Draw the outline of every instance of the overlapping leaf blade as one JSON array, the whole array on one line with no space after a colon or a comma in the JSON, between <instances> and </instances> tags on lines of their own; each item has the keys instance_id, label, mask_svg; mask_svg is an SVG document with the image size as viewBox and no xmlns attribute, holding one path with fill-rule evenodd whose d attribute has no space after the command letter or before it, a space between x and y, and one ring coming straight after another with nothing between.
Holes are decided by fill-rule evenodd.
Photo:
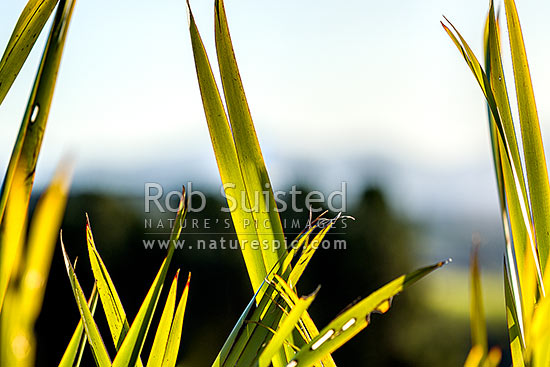
<instances>
[{"instance_id":1,"label":"overlapping leaf blade","mask_svg":"<svg viewBox=\"0 0 550 367\"><path fill-rule=\"evenodd\" d=\"M544 297L538 304L533 316L533 326L531 335L531 339L529 344L532 349L532 365L537 367L548 366L550 365L550 348L547 347L550 345L550 328L547 321L550 319L550 299Z\"/></svg>"},{"instance_id":2,"label":"overlapping leaf blade","mask_svg":"<svg viewBox=\"0 0 550 367\"><path fill-rule=\"evenodd\" d=\"M512 291L515 296L521 294L521 301L517 308L521 312L519 313L522 332L529 329L536 295L536 289L532 287L534 272L541 273L544 268L539 268L527 254L526 249L523 245L528 243L529 236L523 222L520 206L518 200L528 203L526 190L521 169L519 169L522 198L518 198L519 190L514 187L515 183L508 165L504 165L502 169L504 181L504 191L501 195L506 196L508 207L508 219L511 224L515 254L515 263L507 239L507 253L508 267L515 274L516 264L521 292L514 282ZM514 130L501 60L499 32L494 10L494 6L492 2L488 16L488 58L490 82L501 115L505 131L510 131L507 138L512 141L511 148L512 159L516 162L520 162L516 152L517 146ZM505 161L502 139L498 138L499 150L501 155L500 160ZM537 249L540 250L537 236ZM520 164L516 163L516 166L521 168ZM515 276L510 279L515 282ZM533 225L530 219L529 224ZM517 303L519 298L515 298Z\"/></svg>"},{"instance_id":3,"label":"overlapping leaf blade","mask_svg":"<svg viewBox=\"0 0 550 367\"><path fill-rule=\"evenodd\" d=\"M175 248L174 242L177 241L181 233L183 223L187 210L185 189L184 188L179 207L172 229L170 239L169 249L166 257L134 320L128 332L125 337L119 350L113 362L113 367L122 367L133 366L139 362L139 357L158 301Z\"/></svg>"},{"instance_id":4,"label":"overlapping leaf blade","mask_svg":"<svg viewBox=\"0 0 550 367\"><path fill-rule=\"evenodd\" d=\"M187 282L177 307L166 346L165 354L164 355L163 366L170 367L174 367L176 363L178 353L181 340L182 329L184 316L187 302L189 289L190 279L191 274L189 274Z\"/></svg>"},{"instance_id":5,"label":"overlapping leaf blade","mask_svg":"<svg viewBox=\"0 0 550 367\"><path fill-rule=\"evenodd\" d=\"M162 264L146 296L128 332L125 337L112 365L114 367L123 367L133 366L136 364L142 349L153 315L163 284L168 268L168 262L166 258Z\"/></svg>"},{"instance_id":6,"label":"overlapping leaf blade","mask_svg":"<svg viewBox=\"0 0 550 367\"><path fill-rule=\"evenodd\" d=\"M506 314L511 354L514 367L525 367L525 361L524 352L525 348L521 330L522 325L518 316L516 299L513 294L510 274L509 273L508 264L505 260L504 265L504 284L505 294Z\"/></svg>"},{"instance_id":7,"label":"overlapping leaf blade","mask_svg":"<svg viewBox=\"0 0 550 367\"><path fill-rule=\"evenodd\" d=\"M522 197L518 196L520 191L514 187L515 183L510 166L502 163L507 161L504 143L497 131L496 123L491 112L490 105L488 111L489 122L497 182L499 189L499 196L502 214L502 219L505 236L507 253L512 254L512 233L514 239L513 243L515 252L518 256L517 261L513 262L514 256L507 256L509 269L513 269L515 285L516 273L521 274L522 283L525 277L524 262L528 233L522 218L520 200L528 204L524 177L513 123L510 108L503 69L500 48L500 34L494 11L494 5L492 0L486 22L485 47L485 57L486 69L499 111L504 132L510 144L510 150L511 158L517 170ZM516 286L514 293L519 295L519 290ZM531 225L531 216L528 221Z\"/></svg>"},{"instance_id":8,"label":"overlapping leaf blade","mask_svg":"<svg viewBox=\"0 0 550 367\"><path fill-rule=\"evenodd\" d=\"M258 299L258 294L260 293L260 289L264 287L264 283L258 289L241 315L233 329L223 345L221 350L212 365L212 367L222 367L232 350L234 346L237 342L238 338L242 336L242 330L247 327L247 321L251 316L255 309L256 303L256 299Z\"/></svg>"},{"instance_id":9,"label":"overlapping leaf blade","mask_svg":"<svg viewBox=\"0 0 550 367\"><path fill-rule=\"evenodd\" d=\"M304 246L304 248L300 257L296 263L289 276L288 283L294 287L297 283L311 259L314 254L319 247L321 242L327 233L332 227L335 221L331 221L328 225L323 228L314 236L313 240L307 242Z\"/></svg>"},{"instance_id":10,"label":"overlapping leaf blade","mask_svg":"<svg viewBox=\"0 0 550 367\"><path fill-rule=\"evenodd\" d=\"M151 350L147 363L147 367L158 367L162 366L164 356L175 309L177 284L179 270L178 270L170 288L163 312L160 320Z\"/></svg>"},{"instance_id":11,"label":"overlapping leaf blade","mask_svg":"<svg viewBox=\"0 0 550 367\"><path fill-rule=\"evenodd\" d=\"M287 279L292 275L296 284L303 272L303 268L295 267L296 273L289 272L291 263L302 263L306 265L317 247L312 245L313 241L318 245L332 225L336 219L330 220L328 224L323 221L326 226L316 234L311 244L308 237L318 228L321 222L318 217L308 229L299 234L296 243L290 252L278 261L266 278L262 286L244 312L234 328L215 361L212 367L225 366L248 366L253 364L273 334L272 330L276 330L285 313L290 312L299 298L291 286L287 284ZM310 341L312 337L318 336L318 331L309 315L304 310L298 324L300 337L299 344L302 345ZM285 355L279 353L274 356L279 359L277 363L282 363L286 364L289 358ZM323 361L325 367L336 365L329 354ZM260 291L263 295L255 309L253 300L257 299ZM292 335L289 335L288 342L292 341ZM295 353L291 352L290 357ZM287 342L283 346L288 346Z\"/></svg>"},{"instance_id":12,"label":"overlapping leaf blade","mask_svg":"<svg viewBox=\"0 0 550 367\"><path fill-rule=\"evenodd\" d=\"M62 247L65 264L70 281L77 304L80 315L83 322L85 331L95 360L98 367L111 367L111 361L96 324L94 320L71 263L70 262L62 242Z\"/></svg>"},{"instance_id":13,"label":"overlapping leaf blade","mask_svg":"<svg viewBox=\"0 0 550 367\"><path fill-rule=\"evenodd\" d=\"M518 167L518 172L520 187L524 198L527 202L527 194L523 172L520 168L521 162L513 120L507 90L505 77L502 64L500 34L497 21L495 14L493 1L491 1L487 18L485 43L486 73L489 79L500 116L503 130L509 144L511 157L516 167ZM492 120L492 115L489 108L489 116Z\"/></svg>"},{"instance_id":14,"label":"overlapping leaf blade","mask_svg":"<svg viewBox=\"0 0 550 367\"><path fill-rule=\"evenodd\" d=\"M178 240L187 210L185 188L182 194L178 211L171 233L168 253L133 323L124 336L121 335L126 318L122 305L110 276L95 246L90 226L88 220L86 231L91 264L102 303L105 310L109 325L113 325L112 332L113 340L117 346L117 340L120 340L118 351L113 362L113 366L127 366L142 365L139 357L162 287L175 247L174 242ZM88 330L88 324L94 320L84 320L86 311L76 299L78 303L88 339L95 340L94 355L98 364L106 359L99 348L97 338L93 339L96 330ZM74 270L70 269L68 264L68 270L74 274ZM99 331L95 337L99 336Z\"/></svg>"},{"instance_id":15,"label":"overlapping leaf blade","mask_svg":"<svg viewBox=\"0 0 550 367\"><path fill-rule=\"evenodd\" d=\"M537 281L540 290L544 295L544 285L542 279L542 272L540 266L538 253L535 240L535 236L531 228L529 203L524 199L524 195L521 190L521 184L518 171L522 168L516 166L513 159L509 142L506 136L496 101L488 78L471 50L458 31L453 26L454 33L442 23L444 28L462 54L477 80L485 96L497 129L505 154L501 154L501 159L503 167L507 167L511 170L503 169L504 177L505 189L509 205L510 214L510 220L513 226L515 221L523 223L523 228L527 236L527 240L520 238L515 239L514 228L512 228L512 234L515 240L514 244L516 255L516 262L518 266L518 272L519 282L521 287L526 284L532 275L525 268L525 260L528 253L534 262ZM518 211L514 214L512 211L516 202ZM523 303L530 302L522 294ZM512 175L507 180L507 171ZM517 198L517 201L511 200L509 198ZM521 233L519 229L516 233ZM526 317L524 322L528 322Z\"/></svg>"},{"instance_id":16,"label":"overlapping leaf blade","mask_svg":"<svg viewBox=\"0 0 550 367\"><path fill-rule=\"evenodd\" d=\"M257 206L252 212L256 223L258 223L258 236L261 244L267 244L266 248L262 248L262 253L267 271L271 269L284 253L284 240L283 230L272 190L271 184L258 141L237 64L230 36L223 0L215 0L215 36L217 56L225 99L239 163L249 202ZM264 192L269 193L266 202ZM279 244L275 248L274 244Z\"/></svg>"},{"instance_id":17,"label":"overlapping leaf blade","mask_svg":"<svg viewBox=\"0 0 550 367\"><path fill-rule=\"evenodd\" d=\"M549 362L546 352L548 341L547 323L545 290L550 278L547 272L550 240L550 190L544 153L533 91L520 24L514 0L505 0L506 15L513 66L527 181L525 185L514 129L501 59L499 30L492 0L487 20L485 36L486 74L482 70L470 49L457 31L444 27L467 61L484 93L488 103L492 142L506 243L505 266L505 293L510 344L514 366L545 365Z\"/></svg>"},{"instance_id":18,"label":"overlapping leaf blade","mask_svg":"<svg viewBox=\"0 0 550 367\"><path fill-rule=\"evenodd\" d=\"M197 73L204 109L218 166L227 196L235 200L228 200L233 206L231 213L253 289L259 290L257 302L262 296L263 289L260 285L267 273L277 265L277 261L286 252L282 246L285 242L279 217L265 166L252 121L234 54L224 9L223 2L217 1L215 5L215 34L217 55L225 98L229 114L228 118L192 13L189 7L191 38ZM304 316L307 326L312 327L311 334L317 331L307 312ZM286 357L281 353L275 358L274 363L276 367L283 364ZM329 357L326 366L334 366L333 362ZM254 248L248 245L254 242L261 245ZM263 196L267 192L267 199Z\"/></svg>"},{"instance_id":19,"label":"overlapping leaf blade","mask_svg":"<svg viewBox=\"0 0 550 367\"><path fill-rule=\"evenodd\" d=\"M265 283L266 290L257 307L254 311L241 331L240 336L232 347L227 359L223 362L222 366L226 367L233 366L239 366L241 367L250 366L261 351L263 345L268 342L273 334L272 330L276 328L282 318L283 312L280 305L282 301L280 297L277 297L277 292L267 283Z\"/></svg>"},{"instance_id":20,"label":"overlapping leaf blade","mask_svg":"<svg viewBox=\"0 0 550 367\"><path fill-rule=\"evenodd\" d=\"M259 367L268 367L273 357L283 346L287 337L292 333L303 314L311 304L315 298L316 292L309 296L300 298L296 303L287 316L284 318L275 334L262 352L259 359Z\"/></svg>"},{"instance_id":21,"label":"overlapping leaf blade","mask_svg":"<svg viewBox=\"0 0 550 367\"><path fill-rule=\"evenodd\" d=\"M98 291L113 339L116 349L118 350L129 328L127 318L118 294L110 276L96 248L89 220L87 217L86 232L88 252L91 266L98 289Z\"/></svg>"},{"instance_id":22,"label":"overlapping leaf blade","mask_svg":"<svg viewBox=\"0 0 550 367\"><path fill-rule=\"evenodd\" d=\"M279 310L284 309L284 305L288 305L290 314L298 302L298 297L288 284L279 276L275 274L262 286L266 287L266 292L255 309L253 298L236 325L213 365L213 367L245 366L255 366L259 362L258 358L276 334L275 330L287 314L286 310L277 321L273 319L272 312L278 308L271 308L273 305L277 305ZM305 357L306 364L301 363L297 365L315 365L330 353L342 345L367 325L367 315L374 311L385 312L389 306L392 297L427 274L445 264L445 261L432 266L421 269L406 276L402 276L379 290L357 305L346 311L328 326L299 352L294 358L300 361ZM345 325L346 331L356 324L361 326L345 336L337 335L336 344L329 345L330 349L311 354L307 351L327 333L337 323L341 327ZM347 315L350 311L354 314L365 312L363 323L358 317L352 324L350 320L354 317ZM302 328L303 324L296 322L294 328ZM266 359L261 363L269 363Z\"/></svg>"},{"instance_id":23,"label":"overlapping leaf blade","mask_svg":"<svg viewBox=\"0 0 550 367\"><path fill-rule=\"evenodd\" d=\"M84 331L84 327L81 319L80 319L68 345L58 366L59 367L79 367L84 349L87 342L87 337ZM97 287L95 284L88 302L88 306L90 310L92 317L94 316L98 299Z\"/></svg>"},{"instance_id":24,"label":"overlapping leaf blade","mask_svg":"<svg viewBox=\"0 0 550 367\"><path fill-rule=\"evenodd\" d=\"M90 262L92 270L98 289L98 291L110 330L111 334L116 350L119 350L126 335L129 329L128 321L125 312L118 294L110 276L96 248L89 220L87 217L86 232L87 244ZM142 366L142 362L139 358L136 366Z\"/></svg>"},{"instance_id":25,"label":"overlapping leaf blade","mask_svg":"<svg viewBox=\"0 0 550 367\"><path fill-rule=\"evenodd\" d=\"M238 193L246 193L245 205L256 204L257 193L271 188L253 125L233 50L222 0L217 0L215 7L215 29L216 47L225 100L229 114L228 118L205 51L191 11L189 10L191 39L203 105L220 173L224 184L236 182L226 179L232 175L237 181ZM298 268L294 273L290 265L297 251L293 251L285 258L283 251L276 255L268 246L270 253L262 252L262 257L243 249L243 253L252 284L257 291L255 296L256 306L251 302L239 320L215 362L213 366L253 366L268 342L273 339L273 331L279 328L283 315L292 312L297 302L285 297L286 292L294 293L291 287L277 287L278 282L283 285L290 277L292 286L296 283L310 259L315 247L305 247ZM245 235L256 236L261 244L274 242L279 234L274 230L266 232L262 224L280 220L276 212L270 213L270 209L275 209L272 195L259 205L261 213L252 212L253 219L257 221L264 218L258 231L240 234L241 247L246 241L242 240ZM277 342L262 363L269 363L269 357L274 366L285 366L288 360L284 352L288 341L283 340ZM296 323L301 328L302 334L307 343L310 326L316 335L317 330L304 309L297 318ZM237 205L232 214L239 235L239 222L244 223L243 217L250 213ZM322 239L328 228L319 233L313 242ZM330 351L320 355L312 364L328 356ZM304 239L309 245L308 237L304 235ZM267 273L266 283L261 284ZM270 218L273 213L277 218Z\"/></svg>"},{"instance_id":26,"label":"overlapping leaf blade","mask_svg":"<svg viewBox=\"0 0 550 367\"><path fill-rule=\"evenodd\" d=\"M506 242L506 274L505 282L507 313L511 348L514 365L521 366L532 363L538 364L545 360L537 350L533 336L540 331L540 325L535 325L535 315L541 321L539 303L545 299L545 286L549 278L545 271L548 266L550 217L548 213L550 209L550 187L548 183L546 164L531 81L521 29L514 0L506 0L505 5L510 45L513 65L528 188L528 195L523 177L510 109L510 101L507 93L501 58L499 32L492 1L487 21L486 42L486 52L487 76L475 65L477 61L460 35L455 31L460 41L447 30L454 42L461 50L483 90L490 110L490 127L496 127L497 133L492 134L496 169ZM508 228L508 220L511 226L511 234ZM514 249L509 245L512 241L514 245Z\"/></svg>"},{"instance_id":27,"label":"overlapping leaf blade","mask_svg":"<svg viewBox=\"0 0 550 367\"><path fill-rule=\"evenodd\" d=\"M291 288L290 288L282 278L271 272L269 278L262 284L263 290L263 295L257 305L254 301L257 297L257 294L254 296L227 340L212 367L247 366L255 365L260 354L272 337L280 322L283 316L295 303L288 300L299 298ZM286 358L281 355L285 359L277 361L279 363L286 363ZM283 282L286 286L282 286Z\"/></svg>"},{"instance_id":28,"label":"overlapping leaf blade","mask_svg":"<svg viewBox=\"0 0 550 367\"><path fill-rule=\"evenodd\" d=\"M259 241L254 224L254 218L251 212L244 209L243 205L251 208L242 174L232 133L211 67L191 10L188 3L190 23L190 33L197 75L204 109L214 151L226 196L235 199L234 207L230 208L233 222L241 247L243 256L253 289L257 290L270 269L266 267L261 250L251 248L250 243Z\"/></svg>"},{"instance_id":29,"label":"overlapping leaf blade","mask_svg":"<svg viewBox=\"0 0 550 367\"><path fill-rule=\"evenodd\" d=\"M538 248L540 255L540 264L544 273L548 258L550 246L550 198L550 188L546 162L531 79L519 18L514 0L504 0L514 74L524 155L533 219Z\"/></svg>"}]
</instances>

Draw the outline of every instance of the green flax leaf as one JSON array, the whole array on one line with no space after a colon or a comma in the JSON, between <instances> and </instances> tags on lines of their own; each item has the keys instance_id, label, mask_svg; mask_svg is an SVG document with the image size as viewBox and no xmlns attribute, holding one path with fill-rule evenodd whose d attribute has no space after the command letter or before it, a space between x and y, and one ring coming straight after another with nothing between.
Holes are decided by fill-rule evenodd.
<instances>
[{"instance_id":1,"label":"green flax leaf","mask_svg":"<svg viewBox=\"0 0 550 367\"><path fill-rule=\"evenodd\" d=\"M31 51L34 44L59 0L29 0L18 20L0 62L0 106L8 92Z\"/></svg>"},{"instance_id":2,"label":"green flax leaf","mask_svg":"<svg viewBox=\"0 0 550 367\"><path fill-rule=\"evenodd\" d=\"M326 354L331 353L340 347L363 329L368 326L371 313L376 312L385 313L391 305L391 301L393 297L428 274L446 264L448 262L439 262L437 264L420 269L396 279L374 292L366 298L343 312L320 332L318 336L305 346L300 349L289 363L287 367L305 367L314 365L317 361L321 360Z\"/></svg>"},{"instance_id":3,"label":"green flax leaf","mask_svg":"<svg viewBox=\"0 0 550 367\"><path fill-rule=\"evenodd\" d=\"M75 3L75 0L60 0L45 49L34 84L33 88L9 163L8 168L2 186L0 197L0 223L1 223L10 192L14 186L22 186L27 204L30 199L31 192L34 181L35 171L48 118L66 37Z\"/></svg>"},{"instance_id":4,"label":"green flax leaf","mask_svg":"<svg viewBox=\"0 0 550 367\"><path fill-rule=\"evenodd\" d=\"M75 274L73 266L70 262L62 241L62 249L66 268L77 304L87 337L95 360L98 367L111 367L111 361L98 329L88 305L78 280Z\"/></svg>"}]
</instances>

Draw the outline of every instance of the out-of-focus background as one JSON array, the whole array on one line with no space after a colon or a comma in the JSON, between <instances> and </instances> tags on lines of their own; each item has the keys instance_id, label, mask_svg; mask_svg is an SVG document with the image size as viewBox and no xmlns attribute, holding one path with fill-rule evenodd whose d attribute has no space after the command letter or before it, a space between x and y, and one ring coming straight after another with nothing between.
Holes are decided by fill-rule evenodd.
<instances>
[{"instance_id":1,"label":"out-of-focus background","mask_svg":"<svg viewBox=\"0 0 550 367\"><path fill-rule=\"evenodd\" d=\"M226 8L240 70L274 189L287 190L293 185L329 193L347 183L347 213L357 218L331 237L348 241L346 250L319 250L299 289L306 294L319 284L323 287L310 313L322 326L349 303L407 270L452 256L453 263L397 298L388 316L376 317L368 329L334 355L342 365L419 366L463 364L469 345L468 304L468 260L473 236L480 239L483 280L491 344L506 348L502 277L503 246L484 101L474 78L438 21L447 15L480 57L482 34L488 3L473 0L459 1L289 1L266 2L226 0ZM162 238L163 228L146 228L147 219L166 220L170 216L144 212L144 190L146 182L160 183L168 192L192 181L193 188L209 194L205 211L189 214L189 219L223 218L219 179L200 100L187 28L187 13L184 0L135 1L123 0L78 0L73 17L37 173L38 190L49 181L60 158L68 154L76 160L75 176L63 229L70 254L81 258L77 271L85 286L92 286L85 253L85 212L89 213L98 246L114 278L130 317L134 315L161 261L163 250L144 249L143 239ZM202 366L210 364L252 294L239 251L178 250L175 265L194 273L180 356L186 366ZM59 252L55 255L43 312L38 324L38 364L48 366L58 362L78 319L77 307L69 307L72 295ZM544 141L550 132L550 49L548 45L550 3L543 1L516 1L524 33ZM6 169L45 40L43 34L0 109L0 169ZM213 1L190 2L208 51L214 58ZM25 1L13 0L0 2L0 46L6 44ZM182 236L190 241L216 238L192 228ZM307 213L284 213L283 217L306 225ZM222 289L212 306L212 289ZM513 95L511 73L506 81ZM55 335L45 333L55 324ZM509 59L505 59L505 69L511 71Z\"/></svg>"}]
</instances>

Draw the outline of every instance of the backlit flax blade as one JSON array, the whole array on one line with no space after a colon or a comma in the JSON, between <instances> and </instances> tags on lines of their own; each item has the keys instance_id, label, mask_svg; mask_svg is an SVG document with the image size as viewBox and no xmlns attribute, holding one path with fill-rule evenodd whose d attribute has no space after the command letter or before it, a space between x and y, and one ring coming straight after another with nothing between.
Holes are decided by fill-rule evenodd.
<instances>
[{"instance_id":1,"label":"backlit flax blade","mask_svg":"<svg viewBox=\"0 0 550 367\"><path fill-rule=\"evenodd\" d=\"M283 230L266 168L257 137L239 72L229 31L223 0L215 0L215 36L217 56L227 109L239 162L249 202L258 205L252 213L258 226L258 236L261 243L268 245L262 251L266 269L271 269L278 259L284 252L284 239ZM264 192L268 194L267 202ZM274 248L275 243L279 245Z\"/></svg>"},{"instance_id":2,"label":"backlit flax blade","mask_svg":"<svg viewBox=\"0 0 550 367\"><path fill-rule=\"evenodd\" d=\"M254 224L254 218L251 212L244 209L243 205L251 208L246 191L246 187L242 175L233 137L217 85L215 81L207 55L191 11L188 4L190 20L190 33L198 80L206 118L216 159L222 182L224 185L226 196L235 199L234 207L230 208L232 218L239 240L246 266L251 282L254 291L258 290L269 270L264 262L262 250L252 248L251 243L260 243ZM244 194L246 200L241 200Z\"/></svg>"},{"instance_id":3,"label":"backlit flax blade","mask_svg":"<svg viewBox=\"0 0 550 367\"><path fill-rule=\"evenodd\" d=\"M20 71L38 37L59 0L29 0L18 20L0 62L0 106Z\"/></svg>"},{"instance_id":4,"label":"backlit flax blade","mask_svg":"<svg viewBox=\"0 0 550 367\"><path fill-rule=\"evenodd\" d=\"M542 274L538 257L538 252L536 247L535 238L530 223L530 217L529 204L522 199L521 184L519 180L518 169L514 163L512 157L510 145L506 137L494 96L488 79L481 67L477 59L458 31L450 24L457 36L446 26L442 23L444 28L462 54L477 80L486 98L495 122L500 138L502 139L506 154L506 162L510 167L514 184L514 188L517 194L522 221L528 236L528 241L532 255L536 264L537 278L541 292L544 296L544 285L542 281ZM518 270L521 284L523 274Z\"/></svg>"},{"instance_id":5,"label":"backlit flax blade","mask_svg":"<svg viewBox=\"0 0 550 367\"><path fill-rule=\"evenodd\" d=\"M523 147L533 219L538 249L540 253L540 264L544 273L549 254L550 242L550 197L550 188L546 162L531 79L521 28L514 0L505 0L506 17L513 65Z\"/></svg>"},{"instance_id":6,"label":"backlit flax blade","mask_svg":"<svg viewBox=\"0 0 550 367\"><path fill-rule=\"evenodd\" d=\"M78 367L80 364L84 348L87 343L87 337L84 332L84 327L81 319L80 319L60 363L59 363L58 367ZM97 288L95 284L88 302L88 306L90 309L91 315L94 316L97 304L98 298Z\"/></svg>"},{"instance_id":7,"label":"backlit flax blade","mask_svg":"<svg viewBox=\"0 0 550 367\"><path fill-rule=\"evenodd\" d=\"M289 363L287 367L304 367L311 366L318 361L325 355L332 352L341 346L366 327L368 326L371 313L377 311L381 313L385 313L391 305L391 301L393 297L414 283L438 268L446 264L448 262L441 262L434 265L423 268L402 276L392 281L342 313L322 330L318 336L305 346L300 349Z\"/></svg>"},{"instance_id":8,"label":"backlit flax blade","mask_svg":"<svg viewBox=\"0 0 550 367\"><path fill-rule=\"evenodd\" d=\"M26 110L2 185L2 190L0 196L0 224L2 220L11 189L15 186L22 186L27 203L29 201L34 179L36 166L47 122L65 42L66 37L76 0L61 0L56 13L30 98Z\"/></svg>"},{"instance_id":9,"label":"backlit flax blade","mask_svg":"<svg viewBox=\"0 0 550 367\"><path fill-rule=\"evenodd\" d=\"M70 262L62 241L62 249L66 268L70 281L84 327L94 358L98 367L111 367L111 361L98 329L88 305L78 280L74 272L73 266Z\"/></svg>"}]
</instances>

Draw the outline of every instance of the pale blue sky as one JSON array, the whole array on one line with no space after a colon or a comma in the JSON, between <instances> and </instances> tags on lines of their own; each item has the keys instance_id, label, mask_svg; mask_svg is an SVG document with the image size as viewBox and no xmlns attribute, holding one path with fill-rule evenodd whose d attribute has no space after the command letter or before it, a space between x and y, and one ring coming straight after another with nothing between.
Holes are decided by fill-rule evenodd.
<instances>
[{"instance_id":1,"label":"pale blue sky","mask_svg":"<svg viewBox=\"0 0 550 367\"><path fill-rule=\"evenodd\" d=\"M478 87L457 50L439 25L442 13L451 20L478 54L488 2L476 0L360 1L225 0L237 57L263 151L275 186L285 186L303 174L323 188L337 188L341 179L350 181L351 190L359 188L365 180L390 182L390 188L413 206L429 197L450 204L467 196L466 206L479 201L496 203L484 104ZM67 151L77 157L76 183L105 187L111 185L140 193L145 180L171 183L195 180L219 183L197 86L188 33L185 0L78 0L70 30L36 179L44 183L55 165ZM550 145L550 92L549 1L517 1L530 63L545 141ZM0 169L4 171L19 127L44 42L42 37L0 109ZM191 1L200 31L213 59L213 0ZM25 1L13 0L0 2L0 45L3 50Z\"/></svg>"}]
</instances>

